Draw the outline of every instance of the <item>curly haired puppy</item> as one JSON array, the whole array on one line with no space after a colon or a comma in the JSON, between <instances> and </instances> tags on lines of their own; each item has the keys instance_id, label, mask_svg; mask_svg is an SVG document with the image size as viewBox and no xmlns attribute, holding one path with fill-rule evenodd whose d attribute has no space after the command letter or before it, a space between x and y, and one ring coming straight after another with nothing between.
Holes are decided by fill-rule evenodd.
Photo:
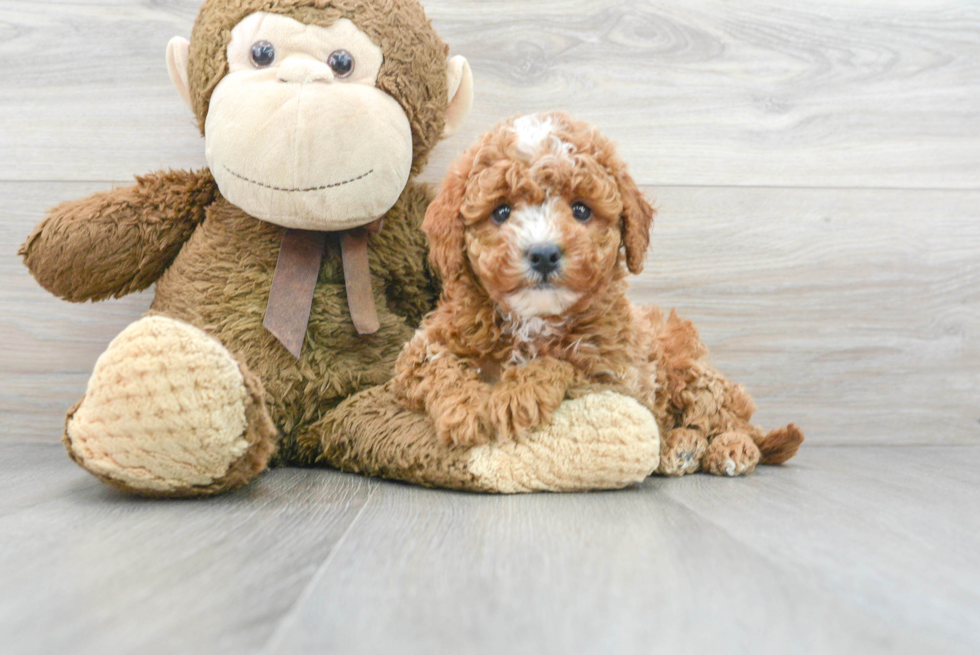
<instances>
[{"instance_id":1,"label":"curly haired puppy","mask_svg":"<svg viewBox=\"0 0 980 655\"><path fill-rule=\"evenodd\" d=\"M611 142L588 124L573 120L561 112L505 120L458 160L428 211L423 228L430 240L432 262L444 279L443 297L399 358L393 389L400 402L412 410L429 412L442 439L455 444L472 445L515 438L548 420L564 399L598 388L613 389L634 397L652 411L663 434L660 474L681 475L701 470L731 476L750 473L758 463L779 464L794 456L804 437L794 424L767 434L749 421L756 407L748 393L715 370L693 324L656 307L635 307L627 298L626 274L642 271L655 211L643 196Z\"/></svg>"}]
</instances>

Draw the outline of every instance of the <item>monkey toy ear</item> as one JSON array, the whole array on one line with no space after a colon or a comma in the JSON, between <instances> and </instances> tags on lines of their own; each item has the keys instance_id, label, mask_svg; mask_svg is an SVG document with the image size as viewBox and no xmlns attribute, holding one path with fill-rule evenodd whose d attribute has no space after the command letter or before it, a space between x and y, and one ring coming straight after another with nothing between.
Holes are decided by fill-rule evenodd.
<instances>
[{"instance_id":1,"label":"monkey toy ear","mask_svg":"<svg viewBox=\"0 0 980 655\"><path fill-rule=\"evenodd\" d=\"M468 62L463 56L455 56L448 61L447 73L449 93L449 103L446 114L446 123L443 136L446 137L450 136L458 131L468 116L472 108L474 92L472 72Z\"/></svg>"},{"instance_id":2,"label":"monkey toy ear","mask_svg":"<svg viewBox=\"0 0 980 655\"><path fill-rule=\"evenodd\" d=\"M167 56L167 65L171 80L186 104L193 109L190 93L188 71L190 42L182 37L175 37L168 43Z\"/></svg>"}]
</instances>

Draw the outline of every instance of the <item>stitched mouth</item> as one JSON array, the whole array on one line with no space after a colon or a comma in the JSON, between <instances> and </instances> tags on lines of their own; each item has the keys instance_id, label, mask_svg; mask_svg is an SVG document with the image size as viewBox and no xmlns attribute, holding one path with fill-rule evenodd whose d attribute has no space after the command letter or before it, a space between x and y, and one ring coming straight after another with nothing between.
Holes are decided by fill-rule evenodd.
<instances>
[{"instance_id":1,"label":"stitched mouth","mask_svg":"<svg viewBox=\"0 0 980 655\"><path fill-rule=\"evenodd\" d=\"M357 177L344 181L316 187L304 188L285 188L267 184L251 179L236 172L224 165L225 170L236 178L261 187L277 191L292 193L301 193L326 190L343 186L362 180L374 173L373 169Z\"/></svg>"}]
</instances>

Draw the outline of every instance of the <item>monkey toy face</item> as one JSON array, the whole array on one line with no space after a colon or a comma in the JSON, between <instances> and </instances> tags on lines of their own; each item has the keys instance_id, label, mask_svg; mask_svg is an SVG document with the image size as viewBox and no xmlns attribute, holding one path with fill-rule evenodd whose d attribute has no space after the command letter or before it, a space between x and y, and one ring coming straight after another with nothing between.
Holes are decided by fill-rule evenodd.
<instances>
[{"instance_id":1,"label":"monkey toy face","mask_svg":"<svg viewBox=\"0 0 980 655\"><path fill-rule=\"evenodd\" d=\"M237 21L218 48L198 26L193 41L172 40L168 56L172 80L203 121L208 165L223 196L255 218L289 228L325 231L347 230L374 222L393 207L437 138L455 129L470 109L472 86L468 65L460 56L446 62L444 45L436 58L424 39L419 39L419 53L396 50L412 40L403 35L383 34L406 27L380 20L384 2L361 0L266 2L270 11L256 11ZM403 3L418 10L418 28L432 30L416 2ZM211 54L223 65L207 68L196 61ZM422 116L426 105L442 105L442 115ZM386 52L382 44L396 43ZM244 3L264 8L256 1Z\"/></svg>"},{"instance_id":2,"label":"monkey toy face","mask_svg":"<svg viewBox=\"0 0 980 655\"><path fill-rule=\"evenodd\" d=\"M346 229L369 223L384 215L397 201L408 181L412 165L413 141L409 120L398 102L375 86L383 60L382 50L348 19L341 19L328 28L306 25L284 16L256 12L234 28L227 54L230 72L214 89L206 122L206 152L210 169L226 198L255 217L287 227L313 229Z\"/></svg>"}]
</instances>

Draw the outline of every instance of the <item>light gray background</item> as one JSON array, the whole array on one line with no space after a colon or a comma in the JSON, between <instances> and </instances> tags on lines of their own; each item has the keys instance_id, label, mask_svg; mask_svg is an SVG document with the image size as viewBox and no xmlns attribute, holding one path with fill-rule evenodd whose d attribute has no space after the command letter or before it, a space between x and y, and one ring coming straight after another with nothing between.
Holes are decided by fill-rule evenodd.
<instances>
[{"instance_id":1,"label":"light gray background","mask_svg":"<svg viewBox=\"0 0 980 655\"><path fill-rule=\"evenodd\" d=\"M477 86L475 113L463 131L440 146L424 177L437 184L452 160L494 121L517 113L560 108L596 123L619 143L632 172L660 207L648 269L634 284L634 298L677 308L700 326L718 364L757 395L761 421L771 426L794 420L804 426L811 444L965 444L980 440L980 4L964 0L721 2L469 1L429 0L428 11L454 52L470 58ZM0 10L0 305L0 438L58 439L63 411L79 398L95 360L113 337L148 307L150 293L94 306L71 306L47 295L32 281L14 253L47 208L161 168L203 167L203 144L190 113L170 86L163 53L171 35L189 35L198 0L87 0L30 2L1 0Z\"/></svg>"}]
</instances>

